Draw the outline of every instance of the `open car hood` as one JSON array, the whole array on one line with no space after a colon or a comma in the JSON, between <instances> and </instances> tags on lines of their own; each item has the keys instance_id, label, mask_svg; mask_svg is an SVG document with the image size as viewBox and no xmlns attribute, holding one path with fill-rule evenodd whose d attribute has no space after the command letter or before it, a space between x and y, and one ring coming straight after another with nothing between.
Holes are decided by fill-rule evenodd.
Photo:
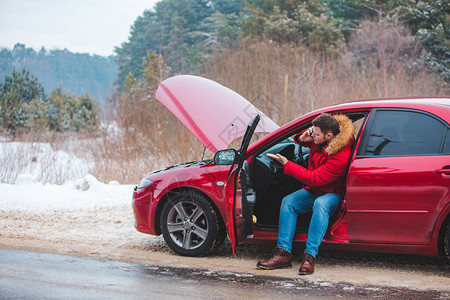
<instances>
[{"instance_id":1,"label":"open car hood","mask_svg":"<svg viewBox=\"0 0 450 300\"><path fill-rule=\"evenodd\" d=\"M182 75L169 78L161 82L155 96L155 98L170 110L200 141L204 145L213 152L219 150L228 148L232 141L240 137L245 133L248 124L258 113L261 119L255 132L271 132L279 128L277 124L259 110L239 94L211 80L196 76L186 75Z\"/></svg>"}]
</instances>

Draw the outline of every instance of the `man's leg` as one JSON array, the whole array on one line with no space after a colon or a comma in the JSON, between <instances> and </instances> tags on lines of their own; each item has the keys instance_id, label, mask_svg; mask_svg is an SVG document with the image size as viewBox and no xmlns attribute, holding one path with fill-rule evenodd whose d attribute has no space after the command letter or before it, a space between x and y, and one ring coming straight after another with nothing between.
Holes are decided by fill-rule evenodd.
<instances>
[{"instance_id":1,"label":"man's leg","mask_svg":"<svg viewBox=\"0 0 450 300\"><path fill-rule=\"evenodd\" d=\"M291 261L291 254L293 239L295 233L298 213L304 213L310 211L313 205L315 196L306 190L302 189L291 194L283 198L280 210L279 230L277 248L273 257L266 261L260 261L257 263L257 267L263 269L268 269L287 268L292 266Z\"/></svg>"},{"instance_id":2,"label":"man's leg","mask_svg":"<svg viewBox=\"0 0 450 300\"><path fill-rule=\"evenodd\" d=\"M318 249L327 230L330 216L334 214L339 206L341 199L340 195L330 193L317 197L314 203L312 210L313 211L308 234L308 238L300 269L299 274L303 275L312 274L314 271L314 259L318 253Z\"/></svg>"},{"instance_id":3,"label":"man's leg","mask_svg":"<svg viewBox=\"0 0 450 300\"><path fill-rule=\"evenodd\" d=\"M283 198L280 209L279 228L277 247L291 253L293 241L296 229L298 214L310 212L312 209L316 196L305 189L301 189Z\"/></svg>"}]
</instances>

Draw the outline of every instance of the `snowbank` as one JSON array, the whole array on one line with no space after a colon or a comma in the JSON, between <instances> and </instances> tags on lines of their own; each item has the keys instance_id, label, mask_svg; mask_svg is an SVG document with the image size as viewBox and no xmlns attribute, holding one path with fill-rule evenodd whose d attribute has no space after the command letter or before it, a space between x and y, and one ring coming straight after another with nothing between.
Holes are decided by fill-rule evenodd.
<instances>
[{"instance_id":1,"label":"snowbank","mask_svg":"<svg viewBox=\"0 0 450 300\"><path fill-rule=\"evenodd\" d=\"M102 208L130 204L134 185L120 185L115 182L108 184L101 183L93 175L88 175L81 179L74 182L70 181L63 185L45 184L38 182L34 182L32 175L23 174L17 177L16 184L0 184L0 210L22 210L36 212L47 210L97 208Z\"/></svg>"},{"instance_id":2,"label":"snowbank","mask_svg":"<svg viewBox=\"0 0 450 300\"><path fill-rule=\"evenodd\" d=\"M133 185L120 185L117 181L113 181L109 184L102 183L89 173L95 166L94 162L80 158L71 153L60 151L55 151L49 143L6 142L0 139L0 210L18 210L36 212L48 210L104 208L126 204L130 204L133 190ZM60 185L55 183L65 183Z\"/></svg>"},{"instance_id":3,"label":"snowbank","mask_svg":"<svg viewBox=\"0 0 450 300\"><path fill-rule=\"evenodd\" d=\"M0 141L0 182L7 183L14 183L20 174L28 174L32 175L35 181L39 181L45 183L63 183L69 180L74 180L87 175L95 167L95 163L89 160L80 158L71 153L63 151L55 151L50 144L46 143L5 142Z\"/></svg>"}]
</instances>

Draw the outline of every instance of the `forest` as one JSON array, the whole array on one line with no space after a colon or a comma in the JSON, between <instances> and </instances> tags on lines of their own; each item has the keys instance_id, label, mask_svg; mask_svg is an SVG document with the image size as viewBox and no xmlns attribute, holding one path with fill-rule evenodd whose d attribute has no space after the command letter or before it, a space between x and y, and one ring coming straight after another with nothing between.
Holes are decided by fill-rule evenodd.
<instances>
[{"instance_id":1,"label":"forest","mask_svg":"<svg viewBox=\"0 0 450 300\"><path fill-rule=\"evenodd\" d=\"M114 56L106 57L77 53L72 53L67 50L52 50L48 51L43 48L38 52L21 44L16 44L12 50L0 49L0 128L4 135L16 136L33 131L75 132L84 131L89 132L95 129L98 122L98 112L107 105L107 100L113 92L113 87L117 73L117 66Z\"/></svg>"},{"instance_id":2,"label":"forest","mask_svg":"<svg viewBox=\"0 0 450 300\"><path fill-rule=\"evenodd\" d=\"M201 159L204 148L153 96L160 82L173 75L190 74L206 77L220 83L242 95L280 125L312 110L334 104L368 98L423 96L448 96L450 75L449 64L449 1L395 0L391 1L375 0L161 0L136 19L131 29L128 40L114 49L117 74L114 80L116 85L107 102L108 110L99 115L87 99L56 88L49 96L34 96L24 104L21 98L8 98L9 83L41 81L35 77L20 81L7 74L8 81L3 82L0 106L2 111L12 103L22 111L13 131L3 116L0 122L4 134L12 133L20 127L24 133L31 132L39 124L42 131L61 133L70 132L86 132L95 138L95 144L81 150L97 163L93 174L102 181L114 179L123 182L135 182L149 171L175 163ZM62 64L68 73L77 71L75 66ZM14 76L26 78L26 73L16 70ZM43 107L42 111L37 117L33 107ZM80 107L93 113L79 115ZM91 71L104 70L98 64ZM58 118L52 118L55 110L59 111Z\"/></svg>"},{"instance_id":3,"label":"forest","mask_svg":"<svg viewBox=\"0 0 450 300\"><path fill-rule=\"evenodd\" d=\"M448 26L450 9L448 1L396 0L392 1L372 0L161 0L155 4L153 11L146 11L137 19L132 27L129 40L116 49L119 72L118 81L121 87L127 75L131 73L136 77L142 76L142 62L149 51L159 54L175 73L179 72L184 73L192 71L226 49L236 49L249 39L270 41L280 45L288 43L305 46L316 52L330 56L341 54L347 49L355 32L361 29L362 24L369 22L397 30L407 30L411 39L421 43L424 51L419 58L425 61L428 66L441 75L442 79L448 81L450 77L449 64L449 30ZM358 51L382 50L368 44L365 48ZM369 54L360 52L358 56Z\"/></svg>"},{"instance_id":4,"label":"forest","mask_svg":"<svg viewBox=\"0 0 450 300\"><path fill-rule=\"evenodd\" d=\"M103 104L110 95L117 75L117 68L116 61L114 56L106 57L84 53L73 53L67 50L47 50L43 47L37 53L33 48L28 48L23 44L17 43L12 50L4 49L0 49L0 81L3 81L4 77L12 74L13 70L20 72L24 69L34 76L38 78L47 93L60 85L64 92L69 91L74 94L81 95L87 92L99 103Z\"/></svg>"}]
</instances>

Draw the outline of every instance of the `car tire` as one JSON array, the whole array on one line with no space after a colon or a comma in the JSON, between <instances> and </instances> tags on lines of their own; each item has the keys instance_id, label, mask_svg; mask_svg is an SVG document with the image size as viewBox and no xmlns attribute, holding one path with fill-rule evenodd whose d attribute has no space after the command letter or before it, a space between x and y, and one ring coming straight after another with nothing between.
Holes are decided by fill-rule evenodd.
<instances>
[{"instance_id":1,"label":"car tire","mask_svg":"<svg viewBox=\"0 0 450 300\"><path fill-rule=\"evenodd\" d=\"M450 221L448 221L446 227L446 229L444 235L444 254L447 260L447 263L450 264Z\"/></svg>"},{"instance_id":2,"label":"car tire","mask_svg":"<svg viewBox=\"0 0 450 300\"><path fill-rule=\"evenodd\" d=\"M225 225L222 220L219 223L218 230L218 234L212 249L211 251L213 252L223 244L227 236L227 233Z\"/></svg>"},{"instance_id":3,"label":"car tire","mask_svg":"<svg viewBox=\"0 0 450 300\"><path fill-rule=\"evenodd\" d=\"M205 255L215 250L223 241L223 227L218 217L216 212L205 196L195 191L187 190L182 192L178 192L170 196L164 205L162 210L160 222L161 226L161 231L166 242L171 249L179 255L188 256L198 256Z\"/></svg>"}]
</instances>

